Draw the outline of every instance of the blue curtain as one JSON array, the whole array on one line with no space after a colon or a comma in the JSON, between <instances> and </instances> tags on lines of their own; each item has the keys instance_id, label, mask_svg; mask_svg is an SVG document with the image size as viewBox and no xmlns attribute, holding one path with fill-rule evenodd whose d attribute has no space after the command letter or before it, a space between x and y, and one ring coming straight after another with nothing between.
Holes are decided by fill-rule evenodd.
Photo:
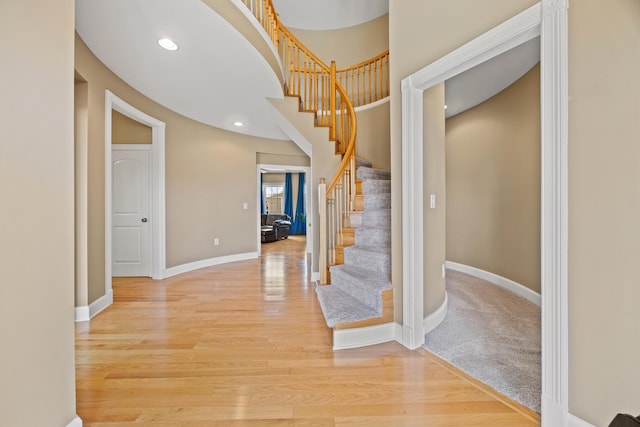
<instances>
[{"instance_id":1,"label":"blue curtain","mask_svg":"<svg viewBox=\"0 0 640 427\"><path fill-rule=\"evenodd\" d=\"M300 235L306 235L306 218L305 205L304 194L305 174L300 172L299 177L298 190L298 194L296 208L296 214L289 234Z\"/></svg>"},{"instance_id":2,"label":"blue curtain","mask_svg":"<svg viewBox=\"0 0 640 427\"><path fill-rule=\"evenodd\" d=\"M288 215L293 219L293 214L292 191L292 178L291 173L285 173L284 197L284 213Z\"/></svg>"},{"instance_id":3,"label":"blue curtain","mask_svg":"<svg viewBox=\"0 0 640 427\"><path fill-rule=\"evenodd\" d=\"M263 175L261 172L260 180L260 184L261 202L261 214L266 214L265 205L265 199L263 181Z\"/></svg>"}]
</instances>

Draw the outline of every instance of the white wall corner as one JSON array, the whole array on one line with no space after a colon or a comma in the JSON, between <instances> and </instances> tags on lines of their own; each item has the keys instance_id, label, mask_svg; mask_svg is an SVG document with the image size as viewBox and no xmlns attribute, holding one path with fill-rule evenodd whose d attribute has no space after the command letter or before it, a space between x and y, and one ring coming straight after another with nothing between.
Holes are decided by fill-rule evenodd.
<instances>
[{"instance_id":1,"label":"white wall corner","mask_svg":"<svg viewBox=\"0 0 640 427\"><path fill-rule=\"evenodd\" d=\"M86 321L90 320L90 307L88 306L78 306L80 307L75 307L75 322L79 322Z\"/></svg>"},{"instance_id":2,"label":"white wall corner","mask_svg":"<svg viewBox=\"0 0 640 427\"><path fill-rule=\"evenodd\" d=\"M113 303L113 292L111 288L106 294L99 298L89 305L89 317L92 318L94 317Z\"/></svg>"},{"instance_id":3,"label":"white wall corner","mask_svg":"<svg viewBox=\"0 0 640 427\"><path fill-rule=\"evenodd\" d=\"M82 419L78 416L76 415L71 422L70 422L65 426L68 427L82 427L83 425Z\"/></svg>"},{"instance_id":4,"label":"white wall corner","mask_svg":"<svg viewBox=\"0 0 640 427\"><path fill-rule=\"evenodd\" d=\"M429 332L436 328L446 317L447 313L448 301L448 295L445 291L445 296L443 301L441 305L431 314L425 317L423 321L423 327L425 336Z\"/></svg>"}]
</instances>

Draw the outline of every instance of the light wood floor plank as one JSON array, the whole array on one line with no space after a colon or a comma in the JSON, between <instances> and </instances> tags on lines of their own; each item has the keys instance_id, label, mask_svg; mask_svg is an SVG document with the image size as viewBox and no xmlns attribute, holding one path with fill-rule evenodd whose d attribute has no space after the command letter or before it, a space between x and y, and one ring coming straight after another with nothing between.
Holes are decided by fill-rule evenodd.
<instances>
[{"instance_id":1,"label":"light wood floor plank","mask_svg":"<svg viewBox=\"0 0 640 427\"><path fill-rule=\"evenodd\" d=\"M409 351L396 342L359 349L332 352L330 333L324 324L304 253L304 240L293 236L287 240L264 244L262 258L207 268L160 281L143 278L119 278L113 280L114 304L91 321L77 324L76 335L77 411L86 426L107 427L298 426L302 427L401 426L534 426L539 424L538 416L471 379L426 351Z\"/></svg>"}]
</instances>

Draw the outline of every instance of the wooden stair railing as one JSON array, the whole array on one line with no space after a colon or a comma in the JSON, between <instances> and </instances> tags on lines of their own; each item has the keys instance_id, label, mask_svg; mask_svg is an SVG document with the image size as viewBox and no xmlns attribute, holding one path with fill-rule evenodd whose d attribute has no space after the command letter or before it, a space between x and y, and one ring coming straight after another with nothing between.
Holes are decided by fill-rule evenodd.
<instances>
[{"instance_id":1,"label":"wooden stair railing","mask_svg":"<svg viewBox=\"0 0 640 427\"><path fill-rule=\"evenodd\" d=\"M329 67L298 40L280 21L271 0L242 0L259 22L271 39L283 65L286 82L283 89L286 95L298 97L300 111L315 112L316 126L329 126L329 139L335 142L335 152L342 155L342 160L328 187L321 178L319 211L320 215L320 283L327 284L327 266L335 264L335 253L345 222L346 215L353 210L356 191L355 180L355 165L357 124L354 107L377 101L389 96L389 51L350 67L337 69L334 60Z\"/></svg>"}]
</instances>

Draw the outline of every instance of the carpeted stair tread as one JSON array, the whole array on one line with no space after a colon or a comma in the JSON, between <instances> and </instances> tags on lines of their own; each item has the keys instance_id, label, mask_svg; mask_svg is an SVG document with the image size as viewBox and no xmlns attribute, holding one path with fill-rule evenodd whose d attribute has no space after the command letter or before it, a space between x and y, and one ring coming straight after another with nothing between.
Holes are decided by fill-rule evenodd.
<instances>
[{"instance_id":1,"label":"carpeted stair tread","mask_svg":"<svg viewBox=\"0 0 640 427\"><path fill-rule=\"evenodd\" d=\"M356 178L360 180L369 179L390 179L391 175L389 171L367 167L358 167L356 173Z\"/></svg>"},{"instance_id":2,"label":"carpeted stair tread","mask_svg":"<svg viewBox=\"0 0 640 427\"><path fill-rule=\"evenodd\" d=\"M381 316L381 312L372 308L351 296L339 288L333 285L316 286L316 291L325 320L328 326L332 328L338 323L358 321Z\"/></svg>"},{"instance_id":3,"label":"carpeted stair tread","mask_svg":"<svg viewBox=\"0 0 640 427\"><path fill-rule=\"evenodd\" d=\"M382 308L382 292L387 289L390 289L391 284L387 275L347 264L346 264L331 267L332 286L336 286L351 296L381 313Z\"/></svg>"}]
</instances>

